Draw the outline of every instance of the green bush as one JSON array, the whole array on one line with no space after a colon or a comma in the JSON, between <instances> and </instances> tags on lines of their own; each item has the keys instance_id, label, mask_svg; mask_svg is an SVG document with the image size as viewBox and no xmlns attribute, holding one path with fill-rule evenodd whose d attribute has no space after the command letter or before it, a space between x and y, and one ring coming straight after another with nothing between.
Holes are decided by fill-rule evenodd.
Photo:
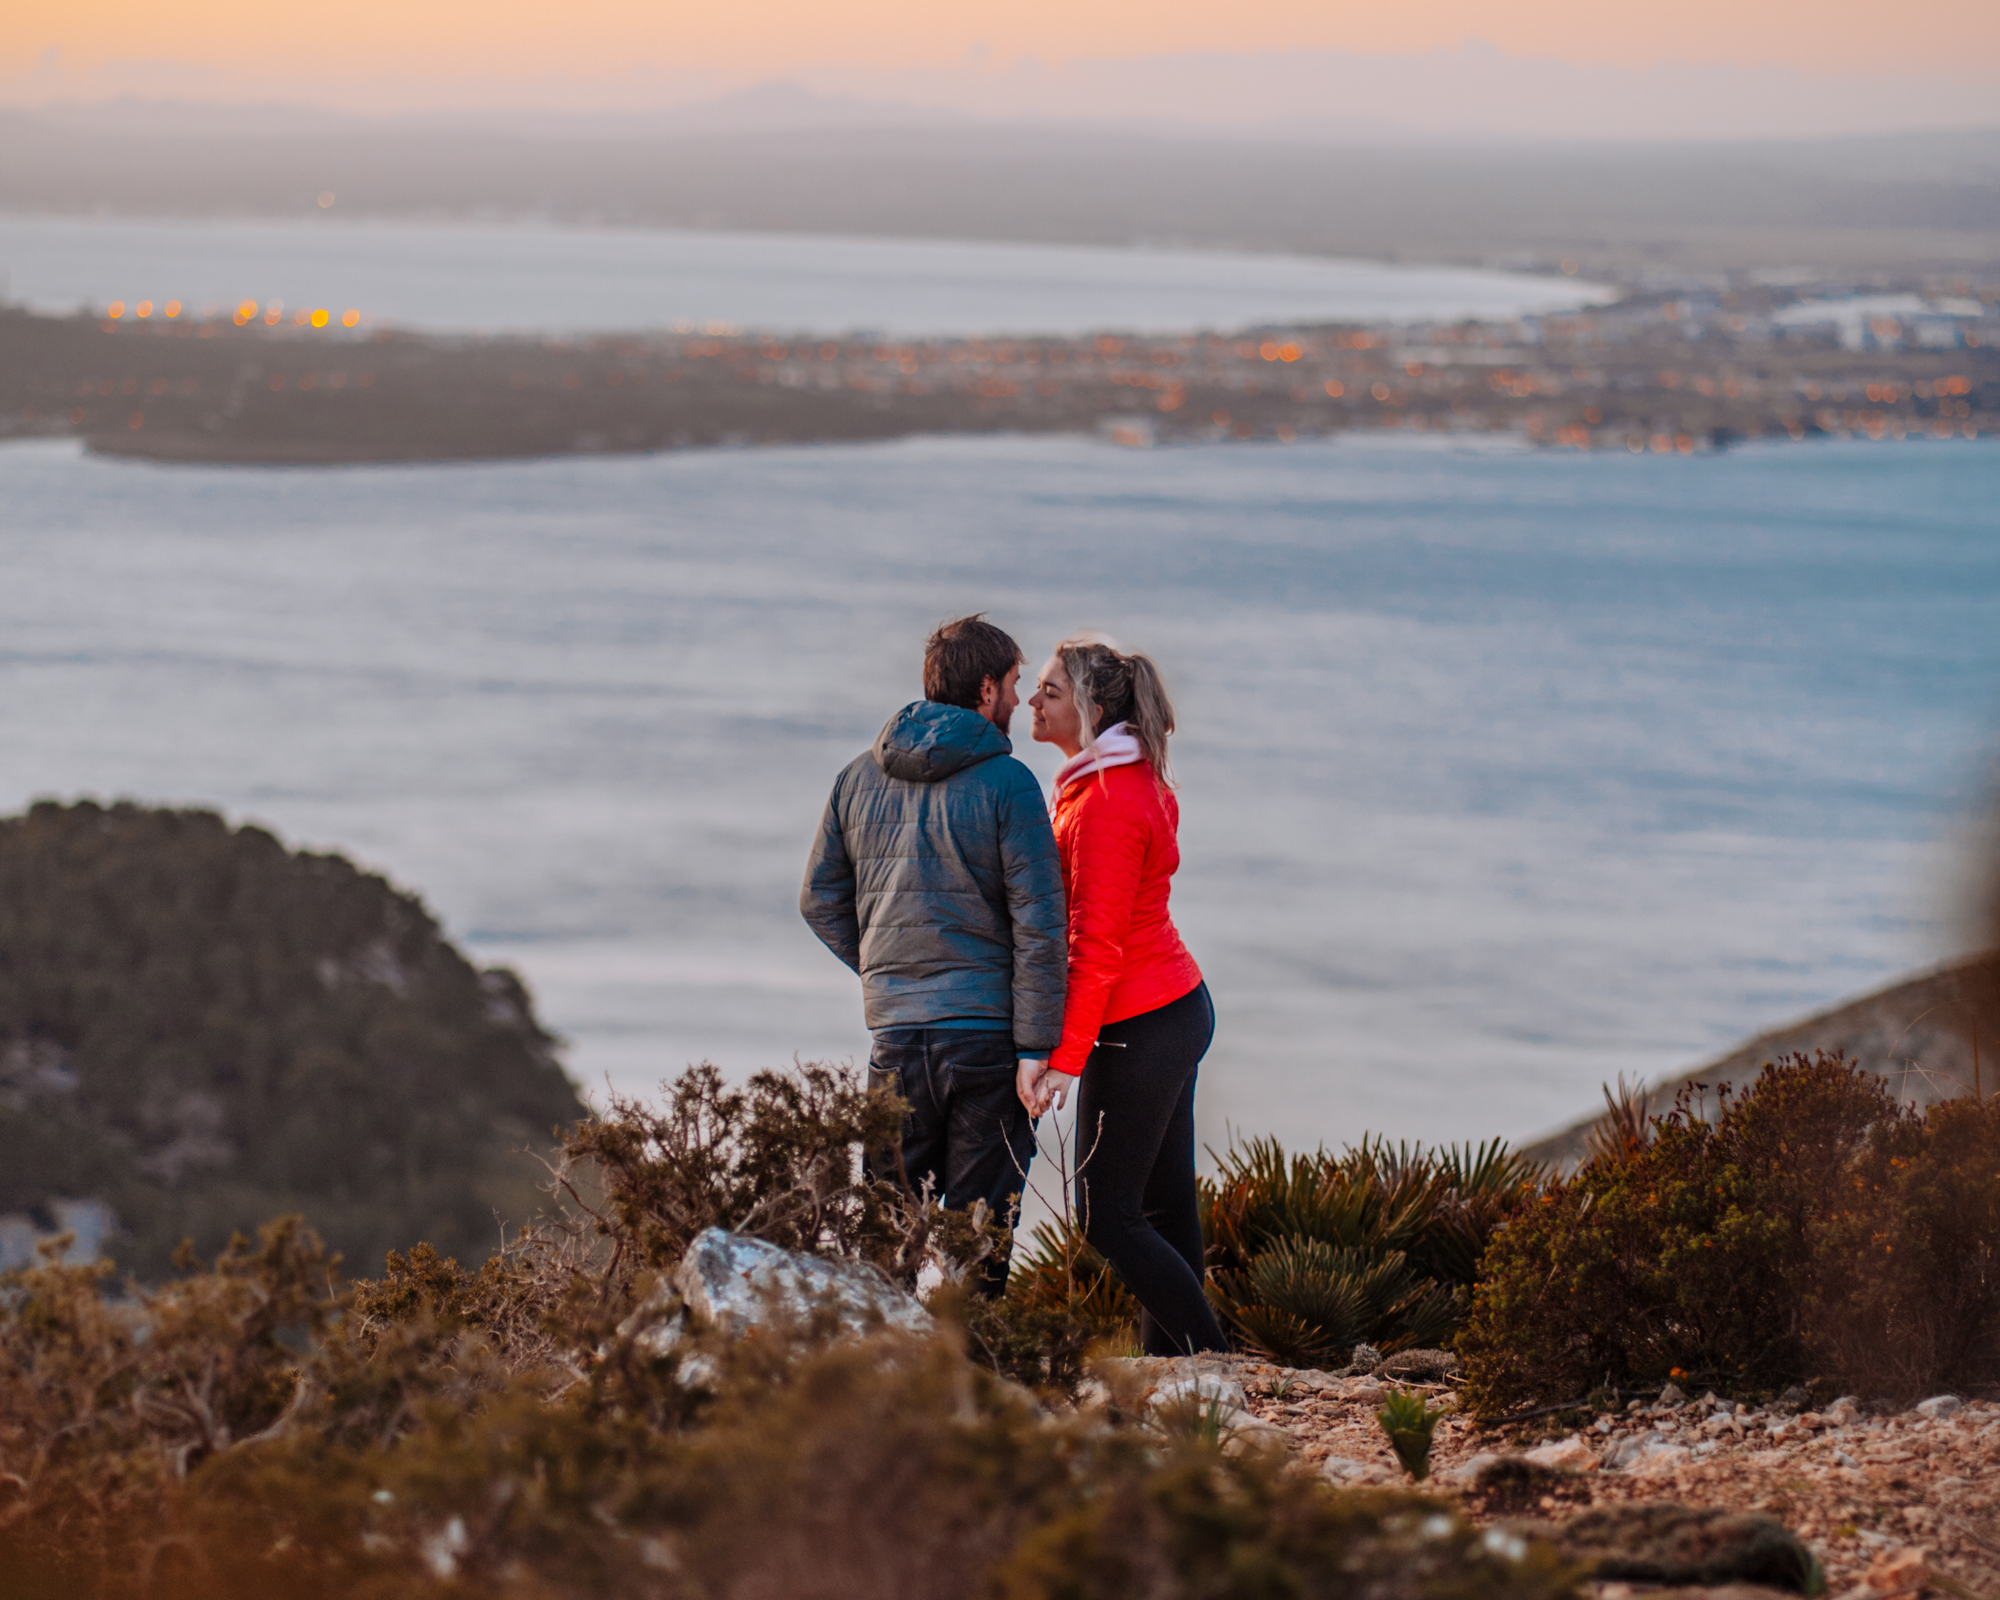
<instances>
[{"instance_id":1,"label":"green bush","mask_svg":"<svg viewBox=\"0 0 2000 1600\"><path fill-rule=\"evenodd\" d=\"M1477 1147L1427 1149L1369 1141L1336 1155L1324 1150L1288 1157L1274 1139L1254 1139L1224 1156L1217 1178L1202 1183L1204 1229L1214 1300L1240 1339L1292 1366L1344 1366L1355 1343L1368 1342L1383 1351L1445 1345L1452 1339L1467 1307L1482 1255L1493 1232L1533 1191L1539 1172L1497 1141Z\"/></svg>"},{"instance_id":2,"label":"green bush","mask_svg":"<svg viewBox=\"0 0 2000 1600\"><path fill-rule=\"evenodd\" d=\"M2000 1115L1991 1106L1948 1101L1921 1118L1899 1106L1879 1078L1824 1054L1775 1062L1744 1094L1719 1091L1712 1121L1691 1089L1644 1141L1610 1144L1569 1179L1548 1183L1493 1242L1471 1318L1457 1348L1467 1361L1467 1397L1486 1415L1529 1401L1558 1402L1603 1386L1657 1384L1677 1375L1736 1390L1772 1389L1816 1379L1868 1393L1905 1393L1982 1380L1995 1372L1996 1243L2000 1243Z\"/></svg>"}]
</instances>

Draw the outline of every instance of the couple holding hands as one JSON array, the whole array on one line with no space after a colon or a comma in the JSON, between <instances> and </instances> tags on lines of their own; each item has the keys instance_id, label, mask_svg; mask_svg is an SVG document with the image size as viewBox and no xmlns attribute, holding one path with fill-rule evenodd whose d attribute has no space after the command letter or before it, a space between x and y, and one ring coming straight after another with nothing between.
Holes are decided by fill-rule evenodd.
<instances>
[{"instance_id":1,"label":"couple holding hands","mask_svg":"<svg viewBox=\"0 0 2000 1600\"><path fill-rule=\"evenodd\" d=\"M926 645L922 699L902 709L834 782L807 871L800 909L821 940L862 977L871 1048L869 1084L898 1093L910 1106L900 1154L907 1181L962 1209L980 1200L1011 1221L1035 1152L1034 1119L1076 1095L1079 1154L1075 1206L1086 1240L1115 1266L1143 1308L1141 1335L1147 1354L1184 1354L1227 1348L1207 1296L1195 1174L1194 1098L1198 1065L1215 1031L1207 987L1169 917L1170 878L1178 866L1177 811L1166 753L1174 712L1153 661L1084 635L1057 645L1029 695L1032 737L1063 752L1050 803L1008 742L1025 658L1012 637L977 615L942 625ZM1005 1262L984 1287L996 1294L1004 1284Z\"/></svg>"}]
</instances>

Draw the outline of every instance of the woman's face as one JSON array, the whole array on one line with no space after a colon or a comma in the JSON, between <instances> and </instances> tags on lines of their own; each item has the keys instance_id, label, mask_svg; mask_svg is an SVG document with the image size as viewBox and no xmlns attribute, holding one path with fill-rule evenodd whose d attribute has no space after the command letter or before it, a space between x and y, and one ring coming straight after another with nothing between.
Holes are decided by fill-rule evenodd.
<instances>
[{"instance_id":1,"label":"woman's face","mask_svg":"<svg viewBox=\"0 0 2000 1600\"><path fill-rule=\"evenodd\" d=\"M1067 756L1075 756L1082 748L1082 724L1070 682L1059 657L1052 656L1040 671L1036 691L1030 698L1032 738L1036 741L1053 743Z\"/></svg>"}]
</instances>

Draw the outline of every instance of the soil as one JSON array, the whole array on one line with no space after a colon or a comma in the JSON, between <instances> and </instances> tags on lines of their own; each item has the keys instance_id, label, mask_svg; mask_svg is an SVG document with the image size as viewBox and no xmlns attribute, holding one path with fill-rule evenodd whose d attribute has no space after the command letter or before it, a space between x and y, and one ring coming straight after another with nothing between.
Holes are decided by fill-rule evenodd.
<instances>
[{"instance_id":1,"label":"soil","mask_svg":"<svg viewBox=\"0 0 2000 1600\"><path fill-rule=\"evenodd\" d=\"M1478 1522L1531 1518L1557 1524L1588 1507L1657 1503L1767 1514L1805 1540L1824 1571L1829 1600L1879 1600L1924 1594L2000 1599L2000 1401L1970 1401L1951 1416L1934 1420L1914 1410L1872 1406L1816 1413L1797 1405L1736 1408L1703 1395L1680 1405L1641 1405L1616 1413L1578 1413L1513 1429L1482 1428L1462 1413L1447 1414L1435 1427L1427 1492L1451 1498ZM1408 1483L1376 1418L1382 1387L1374 1380L1295 1371L1249 1357L1200 1358L1199 1365L1242 1384L1252 1419L1280 1430L1297 1461L1347 1482ZM1515 1455L1565 1441L1575 1466L1487 1473L1482 1487L1463 1470L1478 1456ZM1614 1444L1647 1434L1688 1453L1664 1452L1635 1467L1605 1469L1600 1462ZM1457 1400L1447 1384L1406 1385L1448 1408ZM1609 1583L1594 1586L1602 1600L1643 1593L1644 1585ZM1185 1363L1131 1363L1133 1369L1160 1369L1156 1383ZM1711 1595L1770 1593L1736 1584Z\"/></svg>"}]
</instances>

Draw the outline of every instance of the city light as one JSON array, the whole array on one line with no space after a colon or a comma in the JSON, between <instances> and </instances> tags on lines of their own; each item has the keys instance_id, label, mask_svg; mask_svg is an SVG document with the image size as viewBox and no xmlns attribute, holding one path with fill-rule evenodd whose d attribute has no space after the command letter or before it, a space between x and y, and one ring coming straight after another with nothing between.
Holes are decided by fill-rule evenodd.
<instances>
[{"instance_id":1,"label":"city light","mask_svg":"<svg viewBox=\"0 0 2000 1600\"><path fill-rule=\"evenodd\" d=\"M331 319L329 313L325 308L313 310L310 317L311 326L315 328L325 328Z\"/></svg>"},{"instance_id":2,"label":"city light","mask_svg":"<svg viewBox=\"0 0 2000 1600\"><path fill-rule=\"evenodd\" d=\"M118 320L122 318L126 308L123 301L113 301L107 308L107 316L112 320Z\"/></svg>"},{"instance_id":3,"label":"city light","mask_svg":"<svg viewBox=\"0 0 2000 1600\"><path fill-rule=\"evenodd\" d=\"M356 327L360 321L360 313L355 309L351 308L345 311L341 319L342 325L349 328Z\"/></svg>"},{"instance_id":4,"label":"city light","mask_svg":"<svg viewBox=\"0 0 2000 1600\"><path fill-rule=\"evenodd\" d=\"M135 313L138 318L143 319L149 318L153 310L153 303L149 300L142 300L135 306Z\"/></svg>"},{"instance_id":5,"label":"city light","mask_svg":"<svg viewBox=\"0 0 2000 1600\"><path fill-rule=\"evenodd\" d=\"M162 309L164 317L171 319L179 316L182 309L182 303L176 299L167 301Z\"/></svg>"}]
</instances>

